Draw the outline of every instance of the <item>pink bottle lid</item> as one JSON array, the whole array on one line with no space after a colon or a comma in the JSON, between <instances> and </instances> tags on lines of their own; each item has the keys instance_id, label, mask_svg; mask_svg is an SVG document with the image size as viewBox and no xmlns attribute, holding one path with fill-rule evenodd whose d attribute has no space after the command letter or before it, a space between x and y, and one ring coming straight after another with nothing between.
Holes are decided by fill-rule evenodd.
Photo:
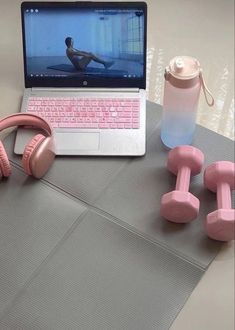
<instances>
[{"instance_id":1,"label":"pink bottle lid","mask_svg":"<svg viewBox=\"0 0 235 330\"><path fill-rule=\"evenodd\" d=\"M189 88L200 82L200 77L199 79L200 71L200 64L198 60L192 57L186 56L177 56L170 60L169 66L166 67L165 73L165 77L170 83L176 87L181 88Z\"/></svg>"},{"instance_id":2,"label":"pink bottle lid","mask_svg":"<svg viewBox=\"0 0 235 330\"><path fill-rule=\"evenodd\" d=\"M214 100L212 95L206 85L202 74L202 70L199 61L195 58L188 56L177 56L171 59L169 64L165 70L165 79L171 83L174 87L179 88L186 88L184 89L190 88L198 84L199 89L202 86L205 97L208 104L210 106L214 105ZM211 97L211 101L208 100L207 93Z\"/></svg>"}]
</instances>

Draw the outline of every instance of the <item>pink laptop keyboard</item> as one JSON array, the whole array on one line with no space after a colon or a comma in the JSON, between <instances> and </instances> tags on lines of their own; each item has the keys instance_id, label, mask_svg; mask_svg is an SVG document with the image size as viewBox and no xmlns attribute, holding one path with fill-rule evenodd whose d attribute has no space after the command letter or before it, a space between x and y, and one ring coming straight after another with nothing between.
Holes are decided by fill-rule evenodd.
<instances>
[{"instance_id":1,"label":"pink laptop keyboard","mask_svg":"<svg viewBox=\"0 0 235 330\"><path fill-rule=\"evenodd\" d=\"M30 97L28 100L28 112L34 114L38 115L44 118L55 128L78 128L101 129L138 129L140 126L140 98L101 98L69 97L59 97L55 98L47 97Z\"/></svg>"}]
</instances>

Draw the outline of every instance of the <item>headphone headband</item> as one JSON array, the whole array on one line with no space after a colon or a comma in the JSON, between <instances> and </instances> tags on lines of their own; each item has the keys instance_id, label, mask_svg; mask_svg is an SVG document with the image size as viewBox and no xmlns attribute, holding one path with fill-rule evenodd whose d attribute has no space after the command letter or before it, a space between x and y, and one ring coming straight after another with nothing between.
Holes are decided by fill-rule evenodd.
<instances>
[{"instance_id":1,"label":"headphone headband","mask_svg":"<svg viewBox=\"0 0 235 330\"><path fill-rule=\"evenodd\" d=\"M49 124L42 118L36 115L27 113L28 114L21 113L17 113L19 114L14 114L6 117L0 120L0 132L5 129L8 128L16 126L32 126L36 128L42 129L49 136L53 135L52 134L52 130Z\"/></svg>"}]
</instances>

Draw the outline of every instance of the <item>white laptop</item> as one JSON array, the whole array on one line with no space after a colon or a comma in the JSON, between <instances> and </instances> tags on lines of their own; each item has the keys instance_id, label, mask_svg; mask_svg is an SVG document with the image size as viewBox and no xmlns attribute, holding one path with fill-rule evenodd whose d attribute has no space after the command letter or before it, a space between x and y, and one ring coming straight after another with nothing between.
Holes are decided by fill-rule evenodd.
<instances>
[{"instance_id":1,"label":"white laptop","mask_svg":"<svg viewBox=\"0 0 235 330\"><path fill-rule=\"evenodd\" d=\"M21 112L27 112L36 114L48 120L55 131L56 155L117 155L122 156L129 155L138 156L145 154L146 142L146 100L145 96L146 78L146 42L147 8L146 3L142 2L24 2L21 6L24 56L25 90L21 108ZM14 150L16 154L22 154L26 143L35 132L19 128L17 134Z\"/></svg>"}]
</instances>

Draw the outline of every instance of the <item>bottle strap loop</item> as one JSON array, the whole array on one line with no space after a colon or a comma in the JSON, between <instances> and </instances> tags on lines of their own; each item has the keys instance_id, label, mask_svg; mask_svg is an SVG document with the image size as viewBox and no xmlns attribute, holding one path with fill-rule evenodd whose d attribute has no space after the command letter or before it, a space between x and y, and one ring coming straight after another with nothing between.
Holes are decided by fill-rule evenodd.
<instances>
[{"instance_id":1,"label":"bottle strap loop","mask_svg":"<svg viewBox=\"0 0 235 330\"><path fill-rule=\"evenodd\" d=\"M207 104L211 107L214 105L214 99L212 94L208 88L205 82L202 72L202 71L201 69L199 75L202 85L202 87L204 94ZM208 94L211 100L209 102L208 96Z\"/></svg>"}]
</instances>

